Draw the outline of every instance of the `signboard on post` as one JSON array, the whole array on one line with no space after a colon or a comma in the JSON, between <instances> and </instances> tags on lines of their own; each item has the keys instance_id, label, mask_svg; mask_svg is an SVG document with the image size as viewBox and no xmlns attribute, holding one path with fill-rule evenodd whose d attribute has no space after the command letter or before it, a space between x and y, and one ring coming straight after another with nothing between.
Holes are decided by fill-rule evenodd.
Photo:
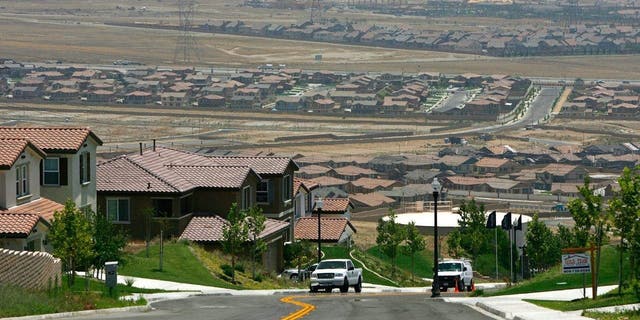
<instances>
[{"instance_id":1,"label":"signboard on post","mask_svg":"<svg viewBox=\"0 0 640 320\"><path fill-rule=\"evenodd\" d=\"M591 260L589 255L585 253L571 253L569 254L562 254L562 270L563 274L578 273L591 273Z\"/></svg>"}]
</instances>

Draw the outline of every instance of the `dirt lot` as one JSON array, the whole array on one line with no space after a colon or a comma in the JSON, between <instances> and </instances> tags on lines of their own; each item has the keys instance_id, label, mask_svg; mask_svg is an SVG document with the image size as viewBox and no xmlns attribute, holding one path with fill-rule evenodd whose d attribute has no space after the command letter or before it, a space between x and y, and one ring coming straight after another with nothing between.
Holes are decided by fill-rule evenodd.
<instances>
[{"instance_id":1,"label":"dirt lot","mask_svg":"<svg viewBox=\"0 0 640 320\"><path fill-rule=\"evenodd\" d=\"M34 0L16 1L0 0L0 22L2 55L20 60L40 61L54 59L70 62L109 63L117 59L129 59L153 65L167 65L172 63L178 33L173 31L104 26L105 21L143 21L157 23L175 24L177 17L177 1L96 1L74 0L38 1ZM198 34L201 60L198 64L211 66L252 67L264 63L282 63L299 68L356 71L391 71L400 72L437 71L449 73L511 74L519 75L594 78L635 78L640 71L640 55L616 56L546 57L524 58L494 58L437 52L388 49L223 35ZM216 20L241 20L262 23L276 22L286 24L300 21L308 17L308 12L301 10L274 10L239 7L239 0L202 1L198 6L197 23ZM515 25L526 22L522 20L505 20L481 18L431 19L426 23L423 17L397 17L386 15L373 15L364 11L329 11L324 15L341 19L347 18L358 23L402 24L435 30L466 27L471 29L493 24ZM314 61L315 54L323 54L323 60L320 64ZM526 21L542 24L546 21Z\"/></svg>"}]
</instances>

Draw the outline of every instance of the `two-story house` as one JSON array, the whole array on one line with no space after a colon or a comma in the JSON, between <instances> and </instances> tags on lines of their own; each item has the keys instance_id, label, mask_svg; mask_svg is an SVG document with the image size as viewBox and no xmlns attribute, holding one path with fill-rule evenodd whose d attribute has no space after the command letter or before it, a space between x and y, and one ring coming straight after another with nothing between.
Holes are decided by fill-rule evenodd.
<instances>
[{"instance_id":1,"label":"two-story house","mask_svg":"<svg viewBox=\"0 0 640 320\"><path fill-rule=\"evenodd\" d=\"M209 216L216 215L225 218L232 203L237 203L241 210L257 205L261 208L266 217L288 222L293 219L293 175L298 166L288 157L216 157L161 147L153 147L136 153L115 158L98 165L98 205L112 222L125 225L134 237L143 238L145 225L145 214L153 215L156 221L165 220L170 226L168 231L175 235L180 235L193 216ZM158 232L156 225L154 233Z\"/></svg>"},{"instance_id":2,"label":"two-story house","mask_svg":"<svg viewBox=\"0 0 640 320\"><path fill-rule=\"evenodd\" d=\"M80 208L89 208L96 212L96 151L98 146L103 144L100 138L87 128L57 127L32 127L28 128L18 127L0 127L0 139L23 139L28 141L44 152L44 156L39 161L29 164L35 167L29 171L35 174L36 179L31 185L33 190L37 189L41 196L59 203L64 203L70 199Z\"/></svg>"},{"instance_id":3,"label":"two-story house","mask_svg":"<svg viewBox=\"0 0 640 320\"><path fill-rule=\"evenodd\" d=\"M13 250L51 251L51 247L47 246L46 235L55 211L63 209L63 205L41 197L40 192L38 172L39 164L47 156L42 150L26 139L8 139L0 138L0 248L7 248Z\"/></svg>"}]
</instances>

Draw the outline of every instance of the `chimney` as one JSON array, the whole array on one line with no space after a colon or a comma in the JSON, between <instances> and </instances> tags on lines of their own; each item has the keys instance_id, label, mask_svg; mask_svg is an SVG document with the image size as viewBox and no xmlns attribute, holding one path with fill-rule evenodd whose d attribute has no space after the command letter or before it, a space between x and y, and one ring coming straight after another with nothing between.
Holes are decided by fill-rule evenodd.
<instances>
[{"instance_id":1,"label":"chimney","mask_svg":"<svg viewBox=\"0 0 640 320\"><path fill-rule=\"evenodd\" d=\"M140 155L143 155L143 149L142 142L140 142L139 145L139 151Z\"/></svg>"},{"instance_id":2,"label":"chimney","mask_svg":"<svg viewBox=\"0 0 640 320\"><path fill-rule=\"evenodd\" d=\"M153 145L152 149L155 153L156 149L156 139L153 139Z\"/></svg>"}]
</instances>

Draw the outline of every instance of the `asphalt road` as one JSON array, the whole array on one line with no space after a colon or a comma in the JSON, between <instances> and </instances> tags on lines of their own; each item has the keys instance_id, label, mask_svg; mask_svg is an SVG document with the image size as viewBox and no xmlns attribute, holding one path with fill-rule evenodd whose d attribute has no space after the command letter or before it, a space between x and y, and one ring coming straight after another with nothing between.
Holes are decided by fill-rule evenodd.
<instances>
[{"instance_id":1,"label":"asphalt road","mask_svg":"<svg viewBox=\"0 0 640 320\"><path fill-rule=\"evenodd\" d=\"M344 319L354 320L421 319L428 318L446 320L484 320L493 319L463 305L447 303L438 299L434 300L425 294L340 294L335 292L331 294L303 295L295 296L294 300L316 307L311 312L303 316L303 320L329 319L333 320ZM281 319L303 308L299 306L279 301L286 296L274 295L272 296L196 296L186 299L165 301L151 304L155 310L147 312L125 312L95 315L88 317L75 317L70 319L186 319L192 320L207 319L243 320L260 319Z\"/></svg>"}]
</instances>

